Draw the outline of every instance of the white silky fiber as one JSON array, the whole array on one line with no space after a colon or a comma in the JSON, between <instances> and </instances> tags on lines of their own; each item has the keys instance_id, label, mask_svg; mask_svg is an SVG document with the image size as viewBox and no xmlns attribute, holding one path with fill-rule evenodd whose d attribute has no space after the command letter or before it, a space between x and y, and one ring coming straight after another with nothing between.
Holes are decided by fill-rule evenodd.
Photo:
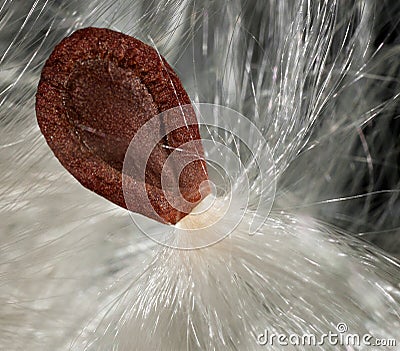
<instances>
[{"instance_id":1,"label":"white silky fiber","mask_svg":"<svg viewBox=\"0 0 400 351\"><path fill-rule=\"evenodd\" d=\"M400 75L400 3L387 0L237 0L83 1L42 0L2 0L0 10L0 350L53 351L210 350L400 350L400 181L400 126L399 111ZM195 106L215 106L222 111L231 111L215 126L200 125L211 177L219 190L201 203L197 213L192 213L175 226L167 226L132 214L82 187L57 161L40 132L35 118L35 94L42 66L57 43L77 29L90 26L105 27L129 34L156 48L176 71Z\"/></svg>"}]
</instances>

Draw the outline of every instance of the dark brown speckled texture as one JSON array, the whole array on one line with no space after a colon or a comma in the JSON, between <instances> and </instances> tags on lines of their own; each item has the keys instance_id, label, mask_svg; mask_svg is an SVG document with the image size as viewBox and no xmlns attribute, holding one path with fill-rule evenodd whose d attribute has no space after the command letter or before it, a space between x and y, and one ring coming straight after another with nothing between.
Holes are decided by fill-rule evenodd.
<instances>
[{"instance_id":1,"label":"dark brown speckled texture","mask_svg":"<svg viewBox=\"0 0 400 351\"><path fill-rule=\"evenodd\" d=\"M86 28L77 31L57 45L43 69L36 96L36 113L40 128L54 154L62 164L82 185L122 207L127 208L122 188L122 167L127 147L137 131L143 124L157 114L177 106L190 104L190 100L176 74L164 59L151 47L132 37L108 29ZM175 209L168 203L161 188L160 173L166 159L171 151L184 143L201 138L193 111L185 116L191 125L175 130L160 140L154 149L148 162L145 175L147 195L153 208L160 217L142 206L145 200L142 194L136 191L143 180L130 177L126 183L129 187L129 193L135 201L130 201L130 210L160 221L174 224L191 211L202 197L198 190L201 183L208 179L205 162L201 160L196 160L185 167L179 177L170 169L165 170L171 183L175 183L179 188L183 196L189 203L181 204L181 211ZM161 136L166 122L160 119L159 127ZM199 146L196 151L203 158L203 150ZM146 144L143 140L143 148L146 149Z\"/></svg>"}]
</instances>

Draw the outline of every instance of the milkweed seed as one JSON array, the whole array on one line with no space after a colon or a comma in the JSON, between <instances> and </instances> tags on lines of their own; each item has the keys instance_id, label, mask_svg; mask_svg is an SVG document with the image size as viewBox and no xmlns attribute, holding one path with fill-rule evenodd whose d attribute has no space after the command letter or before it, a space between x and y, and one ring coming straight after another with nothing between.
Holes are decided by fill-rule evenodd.
<instances>
[{"instance_id":1,"label":"milkweed seed","mask_svg":"<svg viewBox=\"0 0 400 351\"><path fill-rule=\"evenodd\" d=\"M137 132L147 121L165 111L181 105L190 105L190 100L177 75L155 49L130 36L107 29L93 28L85 28L75 32L57 45L43 68L36 96L36 113L39 126L48 144L62 165L84 186L120 206L127 208L122 187L123 166L125 154L130 142ZM188 142L201 139L194 111L190 107L190 113L185 115L191 124L174 130L164 137L162 132L168 120L159 119L160 140L152 151L145 170L145 179L136 179L132 174L130 193L137 196L133 205L128 206L130 210L160 221L174 224L191 211L201 199L200 184L208 179L202 146L197 147L198 159L185 166L180 175L174 174L173 169L163 170L163 166L171 151ZM161 185L161 170L174 182L185 200L185 205L176 209L167 200ZM139 183L145 181L147 196L155 213L143 207L143 195L135 190ZM148 141L142 140L140 145L146 150Z\"/></svg>"}]
</instances>

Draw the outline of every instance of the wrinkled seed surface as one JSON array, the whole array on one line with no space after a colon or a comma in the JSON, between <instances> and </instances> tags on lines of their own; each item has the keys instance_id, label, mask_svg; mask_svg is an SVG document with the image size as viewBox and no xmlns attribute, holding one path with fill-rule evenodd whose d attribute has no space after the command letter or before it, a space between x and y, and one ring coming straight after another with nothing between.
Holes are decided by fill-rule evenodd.
<instances>
[{"instance_id":1,"label":"wrinkled seed surface","mask_svg":"<svg viewBox=\"0 0 400 351\"><path fill-rule=\"evenodd\" d=\"M127 208L122 187L122 173L125 154L130 142L140 127L147 121L160 113L180 105L190 104L190 100L179 79L167 62L151 47L132 37L108 29L86 28L77 31L57 45L43 68L36 96L36 113L39 126L48 144L62 165L84 186L120 206ZM169 185L178 187L186 201L178 211L167 201L161 186L161 171L165 161L172 150L187 142L200 139L195 113L192 108L185 116L190 125L175 130L166 136L162 137L167 120L160 119L158 124L160 139L150 156L145 173L145 179L139 179L136 171L129 175L129 196L133 196L133 201L129 201L129 209L160 221L174 224L191 211L201 198L199 191L200 184L208 178L204 161L199 159L187 165L179 176L173 172L175 167L165 169ZM145 200L142 193L136 191L143 180L151 204L157 215L142 206ZM199 156L203 158L203 151L201 146L195 150ZM143 148L148 147L147 141L143 139Z\"/></svg>"}]
</instances>

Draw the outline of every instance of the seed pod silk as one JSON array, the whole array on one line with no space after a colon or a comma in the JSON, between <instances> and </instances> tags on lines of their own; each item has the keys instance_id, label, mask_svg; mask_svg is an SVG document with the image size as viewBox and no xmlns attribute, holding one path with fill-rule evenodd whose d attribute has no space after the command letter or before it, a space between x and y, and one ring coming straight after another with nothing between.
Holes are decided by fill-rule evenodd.
<instances>
[{"instance_id":1,"label":"seed pod silk","mask_svg":"<svg viewBox=\"0 0 400 351\"><path fill-rule=\"evenodd\" d=\"M155 49L130 36L107 29L86 28L77 31L57 45L43 68L36 96L36 113L39 126L48 144L60 162L82 185L122 207L127 208L122 187L123 159L130 142L140 128L149 120L165 111L178 106L190 104L190 100L177 75ZM134 209L130 200L130 210L160 221L174 224L191 211L201 199L200 184L208 178L201 145L197 142L195 151L197 159L185 166L180 174L175 174L173 166L163 170L164 163L172 151L191 141L201 139L194 110L186 108L184 117L186 126L176 129L163 137L166 120L161 117L158 124L160 139L148 160L144 179L138 179L133 175L124 175L132 178L129 183L129 194L134 197ZM167 200L161 185L161 171L166 172L169 183L178 186L184 200L177 210ZM146 199L136 190L145 181L147 196L154 211L150 211L142 206ZM143 150L148 146L148 141L143 139Z\"/></svg>"}]
</instances>

